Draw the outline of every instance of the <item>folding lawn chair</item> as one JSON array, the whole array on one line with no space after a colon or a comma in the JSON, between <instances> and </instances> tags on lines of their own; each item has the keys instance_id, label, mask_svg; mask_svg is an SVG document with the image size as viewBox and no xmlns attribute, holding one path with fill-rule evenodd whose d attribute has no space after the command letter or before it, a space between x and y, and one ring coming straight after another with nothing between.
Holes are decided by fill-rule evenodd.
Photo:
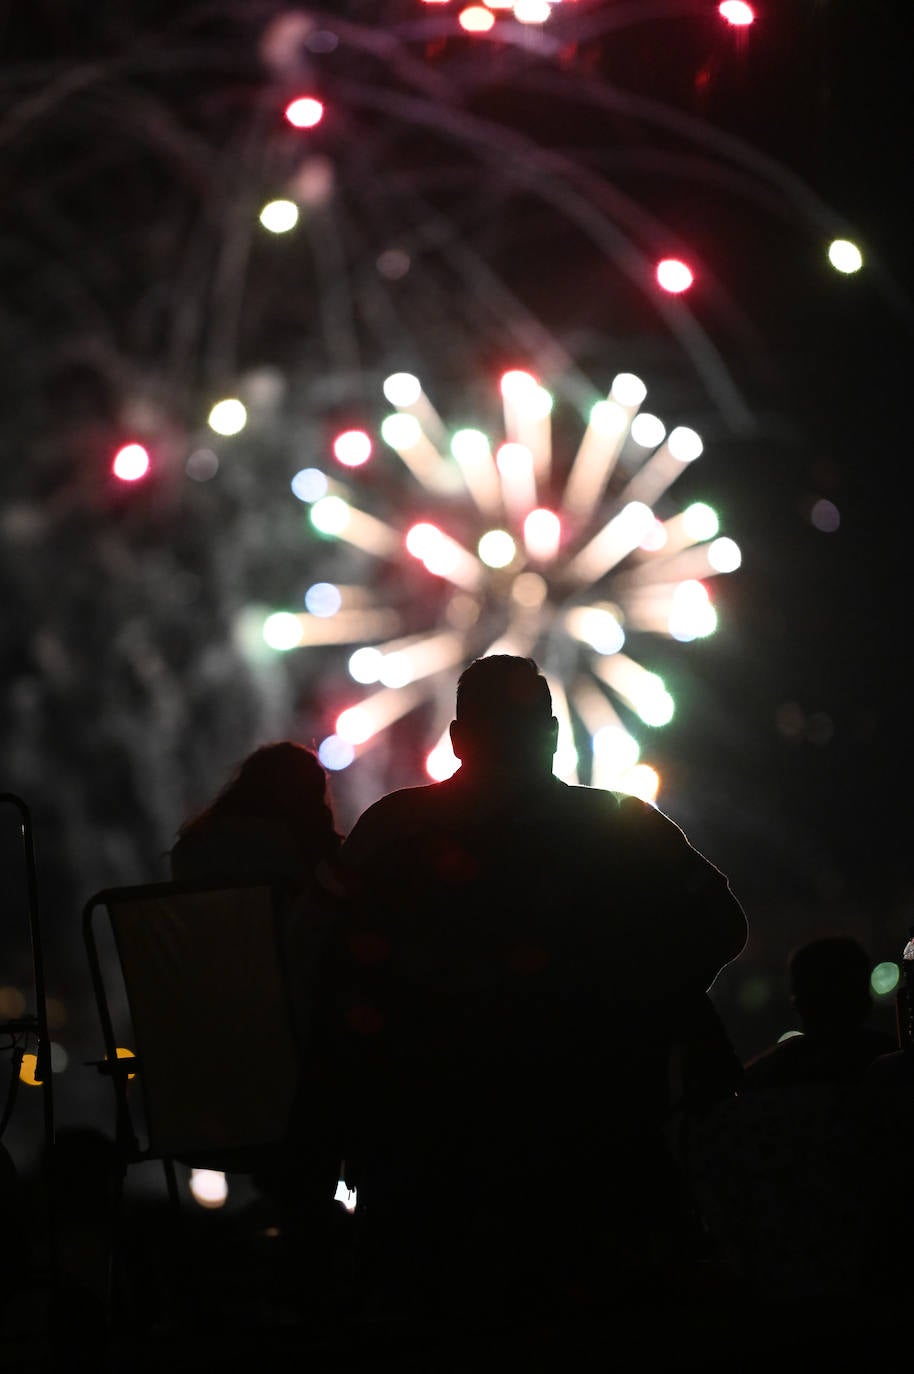
<instances>
[{"instance_id":1,"label":"folding lawn chair","mask_svg":"<svg viewBox=\"0 0 914 1374\"><path fill-rule=\"evenodd\" d=\"M146 1160L161 1160L172 1204L179 1202L174 1165L250 1174L284 1139L298 1085L298 1054L282 953L277 891L268 881L234 883L162 883L101 890L88 900L83 911L83 929L104 1046L104 1059L96 1066L112 1080L115 1103L115 1142L118 1165L109 1271L109 1298L113 1312L123 1190L129 1167ZM108 950L100 942L102 917L107 918Z\"/></svg>"}]
</instances>

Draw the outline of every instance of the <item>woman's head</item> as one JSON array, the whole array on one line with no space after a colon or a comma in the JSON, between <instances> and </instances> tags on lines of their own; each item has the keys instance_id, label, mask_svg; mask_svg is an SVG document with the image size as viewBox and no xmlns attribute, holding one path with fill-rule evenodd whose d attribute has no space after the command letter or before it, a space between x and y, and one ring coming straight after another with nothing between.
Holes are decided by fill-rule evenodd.
<instances>
[{"instance_id":1,"label":"woman's head","mask_svg":"<svg viewBox=\"0 0 914 1374\"><path fill-rule=\"evenodd\" d=\"M283 821L294 829L305 828L335 831L333 816L327 796L327 775L314 753L306 747L291 741L282 741L258 747L238 765L229 779L202 815L210 816L256 817Z\"/></svg>"}]
</instances>

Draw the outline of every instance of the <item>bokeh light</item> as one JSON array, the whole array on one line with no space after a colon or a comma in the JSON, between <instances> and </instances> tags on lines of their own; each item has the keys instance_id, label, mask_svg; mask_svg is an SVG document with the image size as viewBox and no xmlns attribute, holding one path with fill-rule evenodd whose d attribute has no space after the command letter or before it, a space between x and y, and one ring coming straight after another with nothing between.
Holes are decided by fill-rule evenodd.
<instances>
[{"instance_id":1,"label":"bokeh light","mask_svg":"<svg viewBox=\"0 0 914 1374\"><path fill-rule=\"evenodd\" d=\"M415 446L420 440L422 433L421 425L417 418L411 414L397 413L386 417L380 427L381 436L388 445L397 451L406 450Z\"/></svg>"},{"instance_id":2,"label":"bokeh light","mask_svg":"<svg viewBox=\"0 0 914 1374\"><path fill-rule=\"evenodd\" d=\"M329 485L327 477L321 470L314 468L300 469L293 477L290 484L293 493L297 499L307 504L315 503L327 494Z\"/></svg>"},{"instance_id":3,"label":"bokeh light","mask_svg":"<svg viewBox=\"0 0 914 1374\"><path fill-rule=\"evenodd\" d=\"M324 107L321 101L311 96L304 96L293 99L286 107L285 117L289 124L297 128L313 128L321 121L324 111Z\"/></svg>"},{"instance_id":4,"label":"bokeh light","mask_svg":"<svg viewBox=\"0 0 914 1374\"><path fill-rule=\"evenodd\" d=\"M458 17L461 28L470 33L479 33L486 32L492 28L496 19L489 9L478 5L468 7L460 12Z\"/></svg>"},{"instance_id":5,"label":"bokeh light","mask_svg":"<svg viewBox=\"0 0 914 1374\"><path fill-rule=\"evenodd\" d=\"M322 582L311 585L305 593L304 602L306 609L310 614L320 618L332 617L340 610L342 603L342 595L338 587L331 583Z\"/></svg>"},{"instance_id":6,"label":"bokeh light","mask_svg":"<svg viewBox=\"0 0 914 1374\"><path fill-rule=\"evenodd\" d=\"M854 274L863 267L863 259L861 251L852 241L844 239L834 239L828 247L828 260L835 269L843 274Z\"/></svg>"},{"instance_id":7,"label":"bokeh light","mask_svg":"<svg viewBox=\"0 0 914 1374\"><path fill-rule=\"evenodd\" d=\"M635 416L631 424L630 433L633 441L643 447L648 448L654 448L664 441L666 432L665 427L660 419L652 414L642 412Z\"/></svg>"},{"instance_id":8,"label":"bokeh light","mask_svg":"<svg viewBox=\"0 0 914 1374\"><path fill-rule=\"evenodd\" d=\"M614 378L610 393L611 399L615 401L621 406L630 408L639 406L646 397L647 389L643 381L633 373L620 373Z\"/></svg>"},{"instance_id":9,"label":"bokeh light","mask_svg":"<svg viewBox=\"0 0 914 1374\"><path fill-rule=\"evenodd\" d=\"M279 611L270 614L264 622L262 634L265 643L272 649L283 652L297 647L302 643L303 631L299 618L291 612Z\"/></svg>"},{"instance_id":10,"label":"bokeh light","mask_svg":"<svg viewBox=\"0 0 914 1374\"><path fill-rule=\"evenodd\" d=\"M669 258L661 260L657 265L655 272L657 282L664 291L673 294L679 294L690 288L694 281L694 275L690 267L680 259Z\"/></svg>"},{"instance_id":11,"label":"bokeh light","mask_svg":"<svg viewBox=\"0 0 914 1374\"><path fill-rule=\"evenodd\" d=\"M278 234L289 232L297 225L299 218L299 209L295 202L287 199L278 199L267 203L260 212L259 219L261 225L271 233Z\"/></svg>"},{"instance_id":12,"label":"bokeh light","mask_svg":"<svg viewBox=\"0 0 914 1374\"><path fill-rule=\"evenodd\" d=\"M227 1203L229 1189L225 1173L216 1170L192 1168L190 1173L189 1188L194 1201L204 1209L219 1209Z\"/></svg>"},{"instance_id":13,"label":"bokeh light","mask_svg":"<svg viewBox=\"0 0 914 1374\"><path fill-rule=\"evenodd\" d=\"M667 446L672 456L679 462L686 463L693 461L703 453L703 443L699 435L693 429L683 426L677 426L669 434Z\"/></svg>"},{"instance_id":14,"label":"bokeh light","mask_svg":"<svg viewBox=\"0 0 914 1374\"><path fill-rule=\"evenodd\" d=\"M875 996L886 996L892 993L898 986L901 975L899 967L896 963L888 961L878 963L873 969L870 978L870 984Z\"/></svg>"},{"instance_id":15,"label":"bokeh light","mask_svg":"<svg viewBox=\"0 0 914 1374\"><path fill-rule=\"evenodd\" d=\"M336 734L332 734L324 739L318 747L318 758L322 765L330 771L341 771L350 766L356 754L351 743L342 739Z\"/></svg>"},{"instance_id":16,"label":"bokeh light","mask_svg":"<svg viewBox=\"0 0 914 1374\"><path fill-rule=\"evenodd\" d=\"M496 529L485 532L478 541L478 552L480 558L486 566L495 569L505 568L513 562L517 551L515 540L508 532L502 529Z\"/></svg>"},{"instance_id":17,"label":"bokeh light","mask_svg":"<svg viewBox=\"0 0 914 1374\"><path fill-rule=\"evenodd\" d=\"M358 467L368 461L372 452L372 445L370 437L365 431L356 429L345 431L336 436L333 442L333 450L335 458L343 465L349 467Z\"/></svg>"},{"instance_id":18,"label":"bokeh light","mask_svg":"<svg viewBox=\"0 0 914 1374\"><path fill-rule=\"evenodd\" d=\"M823 497L814 502L810 512L810 520L813 526L821 532L830 533L837 531L841 522L840 512L833 502Z\"/></svg>"},{"instance_id":19,"label":"bokeh light","mask_svg":"<svg viewBox=\"0 0 914 1374\"><path fill-rule=\"evenodd\" d=\"M310 513L311 523L318 532L331 536L337 536L346 529L350 521L350 507L343 498L333 495L326 495L312 505Z\"/></svg>"},{"instance_id":20,"label":"bokeh light","mask_svg":"<svg viewBox=\"0 0 914 1374\"><path fill-rule=\"evenodd\" d=\"M247 409L239 398L226 398L217 402L212 406L208 418L208 425L215 432L225 437L229 437L240 433L244 428L247 422Z\"/></svg>"},{"instance_id":21,"label":"bokeh light","mask_svg":"<svg viewBox=\"0 0 914 1374\"><path fill-rule=\"evenodd\" d=\"M719 14L731 25L737 27L745 27L754 22L755 15L751 6L743 0L722 0L718 7Z\"/></svg>"},{"instance_id":22,"label":"bokeh light","mask_svg":"<svg viewBox=\"0 0 914 1374\"><path fill-rule=\"evenodd\" d=\"M121 447L115 455L112 464L112 472L120 481L129 482L137 481L146 475L150 467L150 459L148 451L140 443L130 443Z\"/></svg>"},{"instance_id":23,"label":"bokeh light","mask_svg":"<svg viewBox=\"0 0 914 1374\"><path fill-rule=\"evenodd\" d=\"M561 521L554 511L545 508L537 508L529 513L524 521L523 530L525 546L531 558L543 561L554 558L558 552L561 540Z\"/></svg>"},{"instance_id":24,"label":"bokeh light","mask_svg":"<svg viewBox=\"0 0 914 1374\"><path fill-rule=\"evenodd\" d=\"M741 566L742 556L738 544L729 537L721 537L713 541L708 550L708 562L714 571L720 573L727 573L735 571Z\"/></svg>"},{"instance_id":25,"label":"bokeh light","mask_svg":"<svg viewBox=\"0 0 914 1374\"><path fill-rule=\"evenodd\" d=\"M383 394L390 404L398 408L404 408L415 404L419 399L422 393L421 383L417 377L410 373L404 372L389 375L382 384Z\"/></svg>"},{"instance_id":26,"label":"bokeh light","mask_svg":"<svg viewBox=\"0 0 914 1374\"><path fill-rule=\"evenodd\" d=\"M705 503L697 502L690 505L683 513L683 525L689 537L697 541L704 541L712 538L717 534L719 527L719 520L715 511Z\"/></svg>"}]
</instances>

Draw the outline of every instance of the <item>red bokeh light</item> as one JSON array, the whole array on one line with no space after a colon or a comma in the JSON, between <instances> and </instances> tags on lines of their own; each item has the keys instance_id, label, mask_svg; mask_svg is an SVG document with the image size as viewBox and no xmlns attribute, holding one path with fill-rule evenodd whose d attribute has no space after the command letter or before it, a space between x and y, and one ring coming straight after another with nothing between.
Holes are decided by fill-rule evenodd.
<instances>
[{"instance_id":1,"label":"red bokeh light","mask_svg":"<svg viewBox=\"0 0 914 1374\"><path fill-rule=\"evenodd\" d=\"M372 447L370 436L364 431L360 430L350 430L337 435L333 442L333 452L338 461L346 467L359 467L371 457Z\"/></svg>"},{"instance_id":2,"label":"red bokeh light","mask_svg":"<svg viewBox=\"0 0 914 1374\"><path fill-rule=\"evenodd\" d=\"M458 16L461 27L466 31L472 33L486 32L492 28L496 19L490 10L479 5L475 5L463 10Z\"/></svg>"},{"instance_id":3,"label":"red bokeh light","mask_svg":"<svg viewBox=\"0 0 914 1374\"><path fill-rule=\"evenodd\" d=\"M680 259L662 259L656 266L656 280L662 289L673 294L678 294L690 288L694 281L694 275L690 267Z\"/></svg>"},{"instance_id":4,"label":"red bokeh light","mask_svg":"<svg viewBox=\"0 0 914 1374\"><path fill-rule=\"evenodd\" d=\"M718 8L721 16L727 23L738 27L750 25L755 19L754 10L743 0L722 0Z\"/></svg>"},{"instance_id":5,"label":"red bokeh light","mask_svg":"<svg viewBox=\"0 0 914 1374\"><path fill-rule=\"evenodd\" d=\"M324 109L322 102L313 97L303 96L292 100L285 109L285 119L296 128L311 128L317 125L323 117Z\"/></svg>"},{"instance_id":6,"label":"red bokeh light","mask_svg":"<svg viewBox=\"0 0 914 1374\"><path fill-rule=\"evenodd\" d=\"M146 475L150 467L150 458L146 449L140 443L130 443L121 447L116 453L112 462L112 472L115 477L124 482L131 482L139 480Z\"/></svg>"}]
</instances>

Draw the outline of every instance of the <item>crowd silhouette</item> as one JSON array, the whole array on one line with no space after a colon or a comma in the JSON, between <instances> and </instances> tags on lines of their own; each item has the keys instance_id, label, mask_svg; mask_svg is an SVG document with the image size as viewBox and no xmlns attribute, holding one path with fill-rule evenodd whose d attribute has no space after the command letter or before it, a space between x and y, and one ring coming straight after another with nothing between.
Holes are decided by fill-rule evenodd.
<instances>
[{"instance_id":1,"label":"crowd silhouette","mask_svg":"<svg viewBox=\"0 0 914 1374\"><path fill-rule=\"evenodd\" d=\"M789 953L786 970L800 1029L743 1065L711 996L715 980L747 945L748 920L726 877L660 809L629 796L562 783L552 771L558 729L545 679L531 659L497 655L472 662L459 678L451 740L460 768L446 781L392 792L367 809L344 840L335 825L323 768L309 749L287 742L264 746L244 760L211 805L182 825L168 859L175 880L269 878L282 892L283 931L302 1062L296 1101L283 1147L253 1176L283 1260L269 1278L284 1312L322 1336L347 1324L363 1331L435 1329L456 1349L456 1332L510 1326L513 1331L676 1317L652 1338L713 1365L716 1346L748 1338L773 1352L808 1304L828 1304L827 1329L845 1340L849 1329L835 1315L904 1297L908 1228L900 1212L914 1140L914 1074L907 983L899 995L898 1036L872 1028L869 952L847 931L830 931ZM101 1132L60 1141L70 1279L86 1253L85 1292L100 1309L103 1285L92 1216L104 1211L107 1141ZM8 1159L1 1159L5 1234L22 1232L21 1203ZM91 1189L73 1177L73 1159L92 1161ZM356 1201L352 1216L334 1200L340 1180ZM823 1340L813 1317L808 1340Z\"/></svg>"}]
</instances>

